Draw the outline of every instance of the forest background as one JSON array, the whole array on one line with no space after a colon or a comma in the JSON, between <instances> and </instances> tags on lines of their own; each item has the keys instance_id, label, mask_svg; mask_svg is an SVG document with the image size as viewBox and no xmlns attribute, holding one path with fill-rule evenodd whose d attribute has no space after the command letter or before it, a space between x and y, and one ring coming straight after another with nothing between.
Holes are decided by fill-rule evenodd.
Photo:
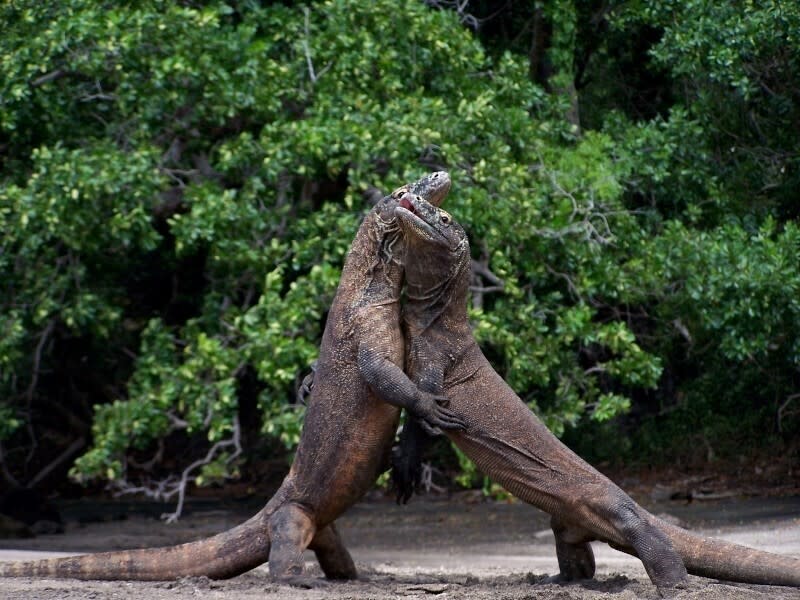
<instances>
[{"instance_id":1,"label":"forest background","mask_svg":"<svg viewBox=\"0 0 800 600\"><path fill-rule=\"evenodd\" d=\"M469 231L474 255L470 313L476 337L497 370L554 432L595 464L700 465L747 456L800 464L800 3L788 0L672 0L654 3L636 0L285 2L13 0L0 6L0 486L69 489L65 481L168 497L187 484L211 484L232 478L255 483L269 470L286 470L302 422L303 408L293 402L296 388L315 356L346 251L371 198L434 169L448 169L454 182L445 206ZM467 460L442 442L430 458L444 475L470 487L483 484Z\"/></svg>"}]
</instances>

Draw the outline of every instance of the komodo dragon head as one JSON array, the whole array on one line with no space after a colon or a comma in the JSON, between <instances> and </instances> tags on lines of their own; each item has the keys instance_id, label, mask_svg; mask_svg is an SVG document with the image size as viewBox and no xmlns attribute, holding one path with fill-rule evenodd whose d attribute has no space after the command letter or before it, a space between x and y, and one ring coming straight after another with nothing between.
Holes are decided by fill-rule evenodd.
<instances>
[{"instance_id":1,"label":"komodo dragon head","mask_svg":"<svg viewBox=\"0 0 800 600\"><path fill-rule=\"evenodd\" d=\"M457 258L469 254L469 245L466 233L459 223L454 221L450 214L428 202L418 195L410 193L405 193L400 196L398 206L395 210L395 214L409 244L416 247L420 245L437 246L450 252ZM435 248L420 248L415 254L420 254L424 252L436 252Z\"/></svg>"},{"instance_id":2,"label":"komodo dragon head","mask_svg":"<svg viewBox=\"0 0 800 600\"><path fill-rule=\"evenodd\" d=\"M443 202L451 187L451 179L447 171L432 172L413 182L405 184L380 200L376 204L374 210L383 229L381 233L394 231L395 210L401 197L408 194L413 194L434 205L439 206Z\"/></svg>"},{"instance_id":3,"label":"komodo dragon head","mask_svg":"<svg viewBox=\"0 0 800 600\"><path fill-rule=\"evenodd\" d=\"M376 228L373 238L378 241L379 249L378 254L382 263L388 264L394 261L394 246L399 238L400 230L397 225L395 211L401 198L410 194L419 197L435 206L441 204L449 192L451 184L451 179L447 171L438 171L427 174L415 182L405 184L380 200L376 205L374 211L377 218L375 222Z\"/></svg>"},{"instance_id":4,"label":"komodo dragon head","mask_svg":"<svg viewBox=\"0 0 800 600\"><path fill-rule=\"evenodd\" d=\"M407 184L398 188L392 192L391 197L395 201L400 200L402 196L408 193L419 196L428 202L435 206L439 206L449 192L451 184L451 179L449 175L446 171L437 171L431 173L412 183Z\"/></svg>"},{"instance_id":5,"label":"komodo dragon head","mask_svg":"<svg viewBox=\"0 0 800 600\"><path fill-rule=\"evenodd\" d=\"M397 221L403 234L405 255L403 259L409 294L418 298L440 296L443 303L447 301L446 295L457 302L466 291L470 268L470 249L466 232L447 212L433 205L416 195L408 193L402 195L395 211Z\"/></svg>"}]
</instances>

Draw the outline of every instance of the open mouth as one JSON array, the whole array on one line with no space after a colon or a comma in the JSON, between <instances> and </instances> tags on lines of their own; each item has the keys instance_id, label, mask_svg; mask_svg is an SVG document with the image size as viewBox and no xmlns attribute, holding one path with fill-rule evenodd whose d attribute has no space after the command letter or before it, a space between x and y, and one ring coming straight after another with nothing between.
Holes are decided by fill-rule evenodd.
<instances>
[{"instance_id":1,"label":"open mouth","mask_svg":"<svg viewBox=\"0 0 800 600\"><path fill-rule=\"evenodd\" d=\"M412 202L404 196L398 202L398 206L395 210L395 213L398 218L401 227L406 234L410 234L414 237L427 242L439 245L447 246L447 241L437 229L431 226L425 218L421 215Z\"/></svg>"},{"instance_id":2,"label":"open mouth","mask_svg":"<svg viewBox=\"0 0 800 600\"><path fill-rule=\"evenodd\" d=\"M408 200L405 195L399 200L399 206L407 210L413 214L418 215L412 203Z\"/></svg>"}]
</instances>

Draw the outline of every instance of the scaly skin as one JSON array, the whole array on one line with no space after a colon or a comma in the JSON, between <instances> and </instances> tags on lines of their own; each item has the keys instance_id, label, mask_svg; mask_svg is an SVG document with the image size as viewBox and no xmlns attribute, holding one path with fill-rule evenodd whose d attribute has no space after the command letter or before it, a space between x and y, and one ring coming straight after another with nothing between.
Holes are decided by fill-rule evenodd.
<instances>
[{"instance_id":1,"label":"scaly skin","mask_svg":"<svg viewBox=\"0 0 800 600\"><path fill-rule=\"evenodd\" d=\"M594 559L589 541L600 540L641 559L651 579L661 594L669 595L688 578L686 573L748 583L800 586L800 559L777 555L695 535L657 519L632 500L627 494L561 443L507 385L483 356L468 327L466 303L470 272L470 252L465 232L447 213L412 195L405 195L396 211L405 238L406 302L404 313L407 346L406 369L411 380L424 390L436 394L446 393L449 408L467 422L467 430L446 433L484 472L521 499L551 514L561 580L588 578L594 575Z\"/></svg>"},{"instance_id":2,"label":"scaly skin","mask_svg":"<svg viewBox=\"0 0 800 600\"><path fill-rule=\"evenodd\" d=\"M117 580L163 580L202 575L217 579L235 576L269 560L271 574L276 580L304 585L302 552L308 547L314 551L327 578L356 578L355 567L332 522L372 486L384 463L397 427L401 405L436 426L445 428L462 426L446 409L439 406L435 395L419 392L415 386L387 387L383 380L401 371L404 349L399 322L399 299L404 271L392 254L400 248L394 216L399 196L411 189L438 205L451 187L448 173L438 171L399 189L379 202L365 218L350 248L323 335L312 394L294 463L277 493L258 514L239 526L204 540L170 547L104 553L30 562L0 563L0 576L37 576ZM371 390L370 383L378 393L386 393L385 403Z\"/></svg>"}]
</instances>

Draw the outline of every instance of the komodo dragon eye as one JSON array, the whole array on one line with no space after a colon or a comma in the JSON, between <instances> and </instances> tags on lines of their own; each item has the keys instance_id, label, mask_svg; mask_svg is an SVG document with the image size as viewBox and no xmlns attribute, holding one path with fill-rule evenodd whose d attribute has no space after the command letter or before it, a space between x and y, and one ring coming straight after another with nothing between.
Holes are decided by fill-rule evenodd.
<instances>
[{"instance_id":1,"label":"komodo dragon eye","mask_svg":"<svg viewBox=\"0 0 800 600\"><path fill-rule=\"evenodd\" d=\"M440 215L440 221L445 225L449 225L449 224L451 220L450 216L445 213L442 212Z\"/></svg>"}]
</instances>

